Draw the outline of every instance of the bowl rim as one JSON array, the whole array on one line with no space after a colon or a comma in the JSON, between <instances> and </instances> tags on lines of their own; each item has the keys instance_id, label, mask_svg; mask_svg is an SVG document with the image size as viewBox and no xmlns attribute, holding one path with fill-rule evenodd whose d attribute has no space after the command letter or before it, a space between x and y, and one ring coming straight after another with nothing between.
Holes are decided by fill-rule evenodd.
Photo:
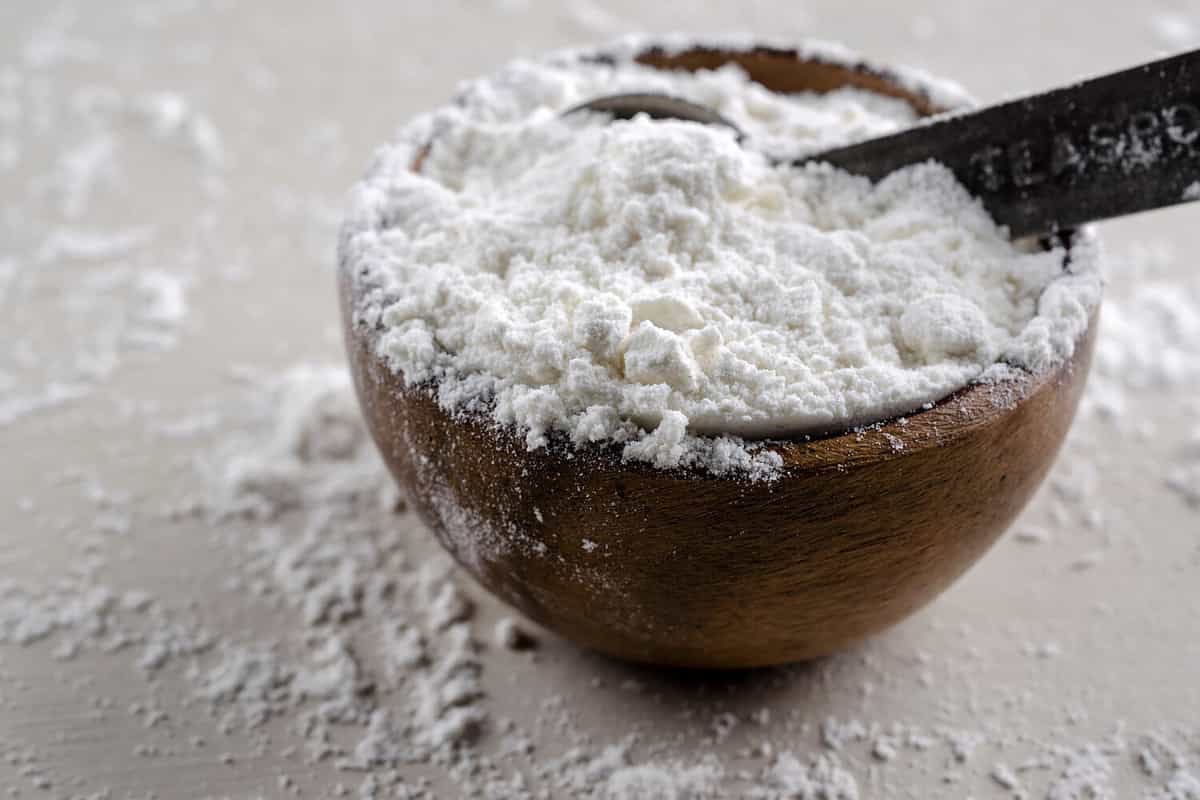
<instances>
[{"instance_id":1,"label":"bowl rim","mask_svg":"<svg viewBox=\"0 0 1200 800\"><path fill-rule=\"evenodd\" d=\"M833 428L826 432L750 439L735 436L759 452L777 454L782 465L778 478L794 470L844 470L860 462L877 462L955 442L1013 410L1046 383L1057 382L1087 360L1089 340L1094 336L1101 302L1096 303L1070 354L1041 372L999 360L992 367L1003 367L997 374L980 376L948 395L910 411L862 425ZM661 69L654 61L685 65L691 59L723 63L743 63L738 58L777 59L837 69L892 89L880 92L906 101L922 116L961 109L973 103L968 95L949 92L936 79L917 70L877 64L839 47L814 40L785 47L748 40L676 40L669 37L628 37L614 46L560 52L576 59L609 62L621 57ZM542 449L546 454L597 467L695 479L745 481L754 479L742 472L716 473L706 468L691 466L664 467L622 458L623 443L608 441L576 445L561 431L547 431L548 443ZM346 220L339 244L339 283L347 338L361 338L375 366L394 372L376 346L383 329L378 321L366 324L357 313L361 299L375 287L361 281L349 265L345 245L352 220ZM1065 251L1064 265L1090 260L1091 271L1098 272L1098 236L1094 224L1056 234ZM526 449L517 427L499 423L480 410L440 409L457 423L488 427L498 446ZM410 385L400 376L407 393L423 393L437 403L437 379ZM431 145L427 142L409 150L408 168L418 170ZM714 440L731 434L703 434L696 438Z\"/></svg>"}]
</instances>

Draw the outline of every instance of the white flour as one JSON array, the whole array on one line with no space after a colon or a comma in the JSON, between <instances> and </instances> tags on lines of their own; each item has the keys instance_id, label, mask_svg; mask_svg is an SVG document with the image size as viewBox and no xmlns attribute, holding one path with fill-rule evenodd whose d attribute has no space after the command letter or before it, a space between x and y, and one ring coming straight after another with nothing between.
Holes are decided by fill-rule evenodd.
<instances>
[{"instance_id":1,"label":"white flour","mask_svg":"<svg viewBox=\"0 0 1200 800\"><path fill-rule=\"evenodd\" d=\"M545 446L552 432L565 433L574 444L620 442L626 457L666 467L697 464L718 471L770 471L769 457L749 455L739 440L829 432L911 412L975 380L999 360L1040 372L1069 357L1100 295L1093 247L1076 251L1072 276L1063 271L1064 252L1015 246L944 168L929 163L904 169L876 185L822 165L773 167L761 152L792 156L905 127L916 118L907 104L856 90L797 96L772 95L733 67L697 74L660 72L631 63L579 64L559 55L542 62L519 62L461 88L457 104L417 119L380 156L359 189L342 240L342 265L364 285L377 285L358 309L360 322L380 328L379 350L410 384L436 380L444 408L489 410L495 421L521 430L530 448ZM612 122L596 114L559 118L559 111L597 95L632 90L663 91L717 108L748 133L745 143L720 127L644 119ZM431 141L432 147L413 171L414 152Z\"/></svg>"}]
</instances>

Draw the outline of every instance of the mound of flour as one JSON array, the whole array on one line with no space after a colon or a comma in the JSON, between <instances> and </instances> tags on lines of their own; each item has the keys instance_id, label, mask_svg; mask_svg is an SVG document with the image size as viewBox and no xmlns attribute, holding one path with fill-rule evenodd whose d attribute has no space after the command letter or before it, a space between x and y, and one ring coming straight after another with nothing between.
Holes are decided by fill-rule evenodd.
<instances>
[{"instance_id":1,"label":"mound of flour","mask_svg":"<svg viewBox=\"0 0 1200 800\"><path fill-rule=\"evenodd\" d=\"M977 379L1000 361L1039 372L1069 356L1100 294L1090 239L1075 250L1071 273L1064 271L1065 252L1014 244L944 168L931 162L902 170L875 184L825 165L775 166L767 156L794 156L912 124L915 112L900 101L854 90L795 95L769 93L734 66L695 74L658 71L629 61L590 63L560 54L543 61L514 63L461 89L456 104L412 121L359 185L341 243L342 263L364 290L357 321L378 328L380 353L411 383L435 381L444 408L480 410L523 433L530 448L545 446L552 431L566 434L574 444L619 442L626 457L666 467L697 465L719 472L771 473L773 455L746 440L835 431L914 411ZM715 107L748 133L744 143L719 127L641 117L623 122L585 113L562 118L560 111L594 96L633 90L667 92Z\"/></svg>"}]
</instances>

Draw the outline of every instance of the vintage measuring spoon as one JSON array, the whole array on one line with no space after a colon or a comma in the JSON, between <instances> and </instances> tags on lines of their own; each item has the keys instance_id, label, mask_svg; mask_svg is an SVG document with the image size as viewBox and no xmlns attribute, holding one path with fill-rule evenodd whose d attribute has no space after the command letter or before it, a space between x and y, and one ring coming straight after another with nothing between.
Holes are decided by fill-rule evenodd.
<instances>
[{"instance_id":1,"label":"vintage measuring spoon","mask_svg":"<svg viewBox=\"0 0 1200 800\"><path fill-rule=\"evenodd\" d=\"M979 109L934 116L904 131L803 157L793 163L826 162L875 181L904 166L932 159L943 163L1013 236L1053 233L1085 223L1200 199L1200 49L1049 91ZM643 113L655 119L670 118L729 127L744 142L744 131L711 108L672 96L644 93L600 97L564 112L594 111L626 119Z\"/></svg>"}]
</instances>

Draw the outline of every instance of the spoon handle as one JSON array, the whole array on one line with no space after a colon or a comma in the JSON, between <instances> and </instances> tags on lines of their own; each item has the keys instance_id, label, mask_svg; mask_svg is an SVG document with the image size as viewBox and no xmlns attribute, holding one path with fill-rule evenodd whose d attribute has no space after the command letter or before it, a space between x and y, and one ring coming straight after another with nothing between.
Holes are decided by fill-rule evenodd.
<instances>
[{"instance_id":1,"label":"spoon handle","mask_svg":"<svg viewBox=\"0 0 1200 800\"><path fill-rule=\"evenodd\" d=\"M1007 225L1013 236L1048 234L1085 223L1200 199L1200 49L1065 87L973 111L945 115L896 134L833 150L801 160L826 162L877 181L900 167L932 159L946 164L1001 225Z\"/></svg>"}]
</instances>

